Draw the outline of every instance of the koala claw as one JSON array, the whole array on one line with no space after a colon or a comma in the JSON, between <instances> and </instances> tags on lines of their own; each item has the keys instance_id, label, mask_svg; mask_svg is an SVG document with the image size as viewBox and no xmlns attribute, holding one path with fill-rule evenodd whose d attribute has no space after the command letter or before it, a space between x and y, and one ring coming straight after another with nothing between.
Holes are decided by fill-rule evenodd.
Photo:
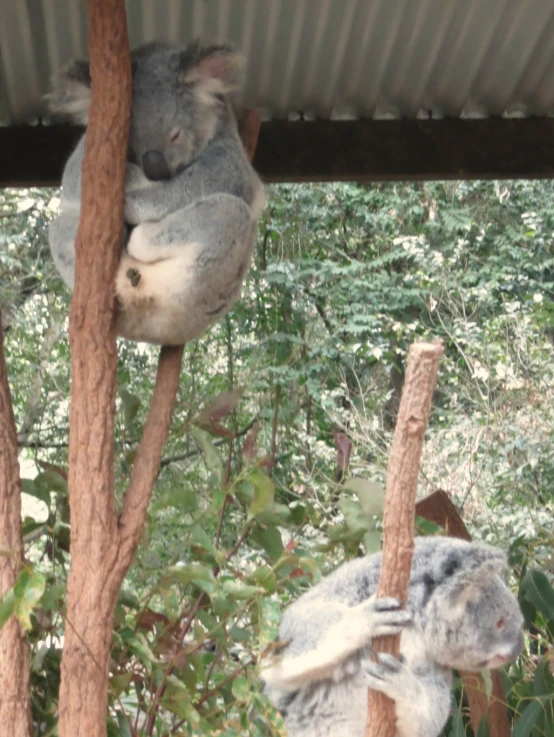
<instances>
[{"instance_id":1,"label":"koala claw","mask_svg":"<svg viewBox=\"0 0 554 737\"><path fill-rule=\"evenodd\" d=\"M400 601L392 597L383 597L377 598L374 596L370 598L373 600L375 610L389 610L400 609L402 605Z\"/></svg>"},{"instance_id":2,"label":"koala claw","mask_svg":"<svg viewBox=\"0 0 554 737\"><path fill-rule=\"evenodd\" d=\"M389 654L383 653L377 653L377 660L368 659L364 660L363 667L364 679L369 687L382 692L394 699L398 694L399 690L409 691L408 684L410 675L410 671L404 662Z\"/></svg>"},{"instance_id":3,"label":"koala claw","mask_svg":"<svg viewBox=\"0 0 554 737\"><path fill-rule=\"evenodd\" d=\"M126 275L129 279L133 287L136 287L139 283L141 279L141 275L139 271L133 268L129 268L126 273Z\"/></svg>"},{"instance_id":4,"label":"koala claw","mask_svg":"<svg viewBox=\"0 0 554 737\"><path fill-rule=\"evenodd\" d=\"M396 634L404 627L410 624L412 616L408 610L400 609L401 603L395 599L389 597L379 598L373 596L360 605L360 611L370 624L371 628L371 637Z\"/></svg>"}]
</instances>

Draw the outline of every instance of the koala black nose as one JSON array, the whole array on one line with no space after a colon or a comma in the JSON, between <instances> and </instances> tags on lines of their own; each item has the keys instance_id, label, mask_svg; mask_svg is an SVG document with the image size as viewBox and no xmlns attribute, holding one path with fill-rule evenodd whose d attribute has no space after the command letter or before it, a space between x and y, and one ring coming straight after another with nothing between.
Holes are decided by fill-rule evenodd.
<instances>
[{"instance_id":1,"label":"koala black nose","mask_svg":"<svg viewBox=\"0 0 554 737\"><path fill-rule=\"evenodd\" d=\"M168 165L162 153L156 150L149 150L142 157L142 168L146 177L151 180L161 180L168 179L172 176Z\"/></svg>"}]
</instances>

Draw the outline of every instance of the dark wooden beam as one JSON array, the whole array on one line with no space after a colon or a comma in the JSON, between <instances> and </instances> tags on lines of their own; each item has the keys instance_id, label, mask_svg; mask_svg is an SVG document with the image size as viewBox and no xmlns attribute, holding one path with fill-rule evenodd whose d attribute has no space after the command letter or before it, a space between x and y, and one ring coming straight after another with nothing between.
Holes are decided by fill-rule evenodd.
<instances>
[{"instance_id":1,"label":"dark wooden beam","mask_svg":"<svg viewBox=\"0 0 554 737\"><path fill-rule=\"evenodd\" d=\"M554 178L554 118L523 119L489 118L480 120L430 120L278 122L274 121L262 125L254 166L267 181L321 181L344 180L367 181L520 178Z\"/></svg>"},{"instance_id":2,"label":"dark wooden beam","mask_svg":"<svg viewBox=\"0 0 554 737\"><path fill-rule=\"evenodd\" d=\"M265 182L429 180L456 179L554 178L554 118L509 119L491 118L480 120L446 120L340 121L273 121L262 123L254 163ZM63 165L79 137L81 129L69 126L0 127L0 186L59 185Z\"/></svg>"},{"instance_id":3,"label":"dark wooden beam","mask_svg":"<svg viewBox=\"0 0 554 737\"><path fill-rule=\"evenodd\" d=\"M81 127L65 125L54 126L28 126L0 127L0 187L59 186L64 165L83 132Z\"/></svg>"}]
</instances>

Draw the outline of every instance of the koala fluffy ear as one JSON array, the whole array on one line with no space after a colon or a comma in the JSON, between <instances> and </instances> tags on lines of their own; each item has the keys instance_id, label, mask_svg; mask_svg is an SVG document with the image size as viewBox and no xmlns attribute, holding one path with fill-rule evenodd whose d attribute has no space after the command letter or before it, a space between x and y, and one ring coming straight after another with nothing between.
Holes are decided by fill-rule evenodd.
<instances>
[{"instance_id":1,"label":"koala fluffy ear","mask_svg":"<svg viewBox=\"0 0 554 737\"><path fill-rule=\"evenodd\" d=\"M87 124L90 100L90 69L88 60L73 60L67 64L53 80L53 92L47 96L48 106L53 113L69 117L78 122Z\"/></svg>"},{"instance_id":2,"label":"koala fluffy ear","mask_svg":"<svg viewBox=\"0 0 554 737\"><path fill-rule=\"evenodd\" d=\"M467 552L462 561L460 566L453 575L450 584L452 602L460 604L464 603L481 590L481 584L495 574L503 577L507 569L507 559L504 552L488 545L481 543L472 543L468 548Z\"/></svg>"},{"instance_id":3,"label":"koala fluffy ear","mask_svg":"<svg viewBox=\"0 0 554 737\"><path fill-rule=\"evenodd\" d=\"M231 45L215 45L203 46L198 42L194 42L181 54L181 64L180 81L185 84L193 84L197 85L199 92L215 95L221 95L227 93L240 86L243 61L241 56Z\"/></svg>"}]
</instances>

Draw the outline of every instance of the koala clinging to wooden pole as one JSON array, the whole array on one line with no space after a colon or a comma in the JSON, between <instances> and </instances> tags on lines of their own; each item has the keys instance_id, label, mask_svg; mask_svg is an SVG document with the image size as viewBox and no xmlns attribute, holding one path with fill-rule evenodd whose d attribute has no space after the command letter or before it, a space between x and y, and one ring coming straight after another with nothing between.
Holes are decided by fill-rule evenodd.
<instances>
[{"instance_id":1,"label":"koala clinging to wooden pole","mask_svg":"<svg viewBox=\"0 0 554 737\"><path fill-rule=\"evenodd\" d=\"M505 554L491 546L449 538L416 538L406 609L393 598L375 598L381 565L381 553L346 563L303 595L285 611L280 630L282 645L270 666L262 671L267 693L284 716L288 737L363 737L367 713L367 689L371 688L383 692L395 702L397 737L438 737L449 715L450 705L451 668L472 671L499 667L518 656L523 647L522 617L517 601L503 581L506 564ZM376 661L372 659L371 642L375 636L394 634L401 631L400 659L381 653Z\"/></svg>"},{"instance_id":2,"label":"koala clinging to wooden pole","mask_svg":"<svg viewBox=\"0 0 554 737\"><path fill-rule=\"evenodd\" d=\"M203 45L195 41L186 48L164 43L147 44L132 53L133 86L125 208L125 242L116 279L117 334L130 339L165 345L181 345L193 339L228 312L238 298L251 261L255 241L257 219L265 204L264 189L242 146L227 94L239 85L239 57L229 45ZM61 213L50 225L49 240L54 262L67 286L74 287L74 244L79 221L81 173L86 133L66 164L62 180ZM52 111L68 115L86 123L90 94L89 66L86 61L72 61L63 69L49 98Z\"/></svg>"}]
</instances>

